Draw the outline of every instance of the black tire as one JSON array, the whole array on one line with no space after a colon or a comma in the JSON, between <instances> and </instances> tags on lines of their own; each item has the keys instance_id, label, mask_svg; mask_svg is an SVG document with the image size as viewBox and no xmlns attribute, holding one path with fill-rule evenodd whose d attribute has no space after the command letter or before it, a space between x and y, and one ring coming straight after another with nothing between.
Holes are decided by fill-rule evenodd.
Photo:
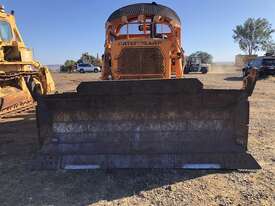
<instances>
[{"instance_id":1,"label":"black tire","mask_svg":"<svg viewBox=\"0 0 275 206\"><path fill-rule=\"evenodd\" d=\"M82 69L81 68L79 72L81 73L85 73L86 72Z\"/></svg>"},{"instance_id":2,"label":"black tire","mask_svg":"<svg viewBox=\"0 0 275 206\"><path fill-rule=\"evenodd\" d=\"M206 74L208 72L208 68L204 67L203 66L201 70L202 74Z\"/></svg>"},{"instance_id":3,"label":"black tire","mask_svg":"<svg viewBox=\"0 0 275 206\"><path fill-rule=\"evenodd\" d=\"M268 75L266 73L262 72L257 72L257 79L263 79L267 77Z\"/></svg>"},{"instance_id":4,"label":"black tire","mask_svg":"<svg viewBox=\"0 0 275 206\"><path fill-rule=\"evenodd\" d=\"M94 69L94 72L97 73L100 71L98 69Z\"/></svg>"},{"instance_id":5,"label":"black tire","mask_svg":"<svg viewBox=\"0 0 275 206\"><path fill-rule=\"evenodd\" d=\"M184 70L184 74L189 74L189 72L190 72L188 68L186 67Z\"/></svg>"}]
</instances>

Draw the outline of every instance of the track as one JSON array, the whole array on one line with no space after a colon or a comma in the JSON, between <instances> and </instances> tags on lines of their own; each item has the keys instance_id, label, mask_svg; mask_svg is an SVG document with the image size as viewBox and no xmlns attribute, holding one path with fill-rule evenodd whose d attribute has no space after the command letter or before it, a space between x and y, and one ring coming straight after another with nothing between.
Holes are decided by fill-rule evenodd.
<instances>
[{"instance_id":1,"label":"track","mask_svg":"<svg viewBox=\"0 0 275 206\"><path fill-rule=\"evenodd\" d=\"M20 77L37 76L39 76L39 72L35 71L19 71L15 72L8 72L1 74L0 72L0 83L3 82L9 81L11 80L18 79Z\"/></svg>"},{"instance_id":2,"label":"track","mask_svg":"<svg viewBox=\"0 0 275 206\"><path fill-rule=\"evenodd\" d=\"M1 110L1 106L2 107L0 104L0 120L12 117L17 116L17 115L27 111L32 110L34 109L36 104L32 98L28 98L21 101L15 102L9 106ZM39 76L39 73L36 71L19 71L15 72L12 72L0 73L0 85L13 85L9 82L19 79L21 77L28 77Z\"/></svg>"},{"instance_id":3,"label":"track","mask_svg":"<svg viewBox=\"0 0 275 206\"><path fill-rule=\"evenodd\" d=\"M24 112L30 111L35 109L36 103L32 101L28 102L27 104L27 102L22 105L19 106L15 105L12 109L11 111L11 109L5 110L0 111L0 122L1 120L1 119L5 119L14 117Z\"/></svg>"}]
</instances>

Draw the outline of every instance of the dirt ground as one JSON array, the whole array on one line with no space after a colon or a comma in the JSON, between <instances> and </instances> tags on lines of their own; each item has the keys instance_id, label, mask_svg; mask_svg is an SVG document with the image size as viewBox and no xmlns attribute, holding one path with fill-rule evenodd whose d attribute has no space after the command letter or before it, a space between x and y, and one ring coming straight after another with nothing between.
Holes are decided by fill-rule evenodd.
<instances>
[{"instance_id":1,"label":"dirt ground","mask_svg":"<svg viewBox=\"0 0 275 206\"><path fill-rule=\"evenodd\" d=\"M258 81L255 91L251 100L249 143L249 152L257 159L263 170L253 171L194 171L172 170L125 170L69 172L63 171L33 171L28 168L28 164L37 150L37 134L34 111L25 113L13 118L6 119L0 122L0 205L39 205L43 206L94 205L221 205L275 205L275 76ZM195 74L186 76L200 78L207 88L241 88L241 82L240 73L219 73L203 75ZM97 79L99 75L91 74L67 74L53 73L59 91L73 91L80 81L87 81L93 79Z\"/></svg>"}]
</instances>

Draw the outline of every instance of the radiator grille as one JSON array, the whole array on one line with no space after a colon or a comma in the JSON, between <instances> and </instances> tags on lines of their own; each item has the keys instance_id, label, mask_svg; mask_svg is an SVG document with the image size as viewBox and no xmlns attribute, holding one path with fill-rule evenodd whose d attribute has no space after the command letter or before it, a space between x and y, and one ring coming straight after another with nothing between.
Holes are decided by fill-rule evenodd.
<instances>
[{"instance_id":1,"label":"radiator grille","mask_svg":"<svg viewBox=\"0 0 275 206\"><path fill-rule=\"evenodd\" d=\"M156 48L127 48L123 49L120 56L118 60L118 68L120 73L125 74L161 74L164 72L163 59L160 49Z\"/></svg>"}]
</instances>

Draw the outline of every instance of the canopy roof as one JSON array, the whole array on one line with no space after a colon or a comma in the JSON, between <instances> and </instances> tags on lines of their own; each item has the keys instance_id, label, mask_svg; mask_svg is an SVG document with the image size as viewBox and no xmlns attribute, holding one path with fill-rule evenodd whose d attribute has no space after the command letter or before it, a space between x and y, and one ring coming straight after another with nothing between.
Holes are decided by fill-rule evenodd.
<instances>
[{"instance_id":1,"label":"canopy roof","mask_svg":"<svg viewBox=\"0 0 275 206\"><path fill-rule=\"evenodd\" d=\"M151 16L160 16L170 18L171 20L175 20L180 26L181 22L179 17L175 11L167 7L153 2L154 3L141 3L129 5L121 8L115 11L109 16L108 20L109 22L119 19L123 16L136 16L140 15Z\"/></svg>"}]
</instances>

